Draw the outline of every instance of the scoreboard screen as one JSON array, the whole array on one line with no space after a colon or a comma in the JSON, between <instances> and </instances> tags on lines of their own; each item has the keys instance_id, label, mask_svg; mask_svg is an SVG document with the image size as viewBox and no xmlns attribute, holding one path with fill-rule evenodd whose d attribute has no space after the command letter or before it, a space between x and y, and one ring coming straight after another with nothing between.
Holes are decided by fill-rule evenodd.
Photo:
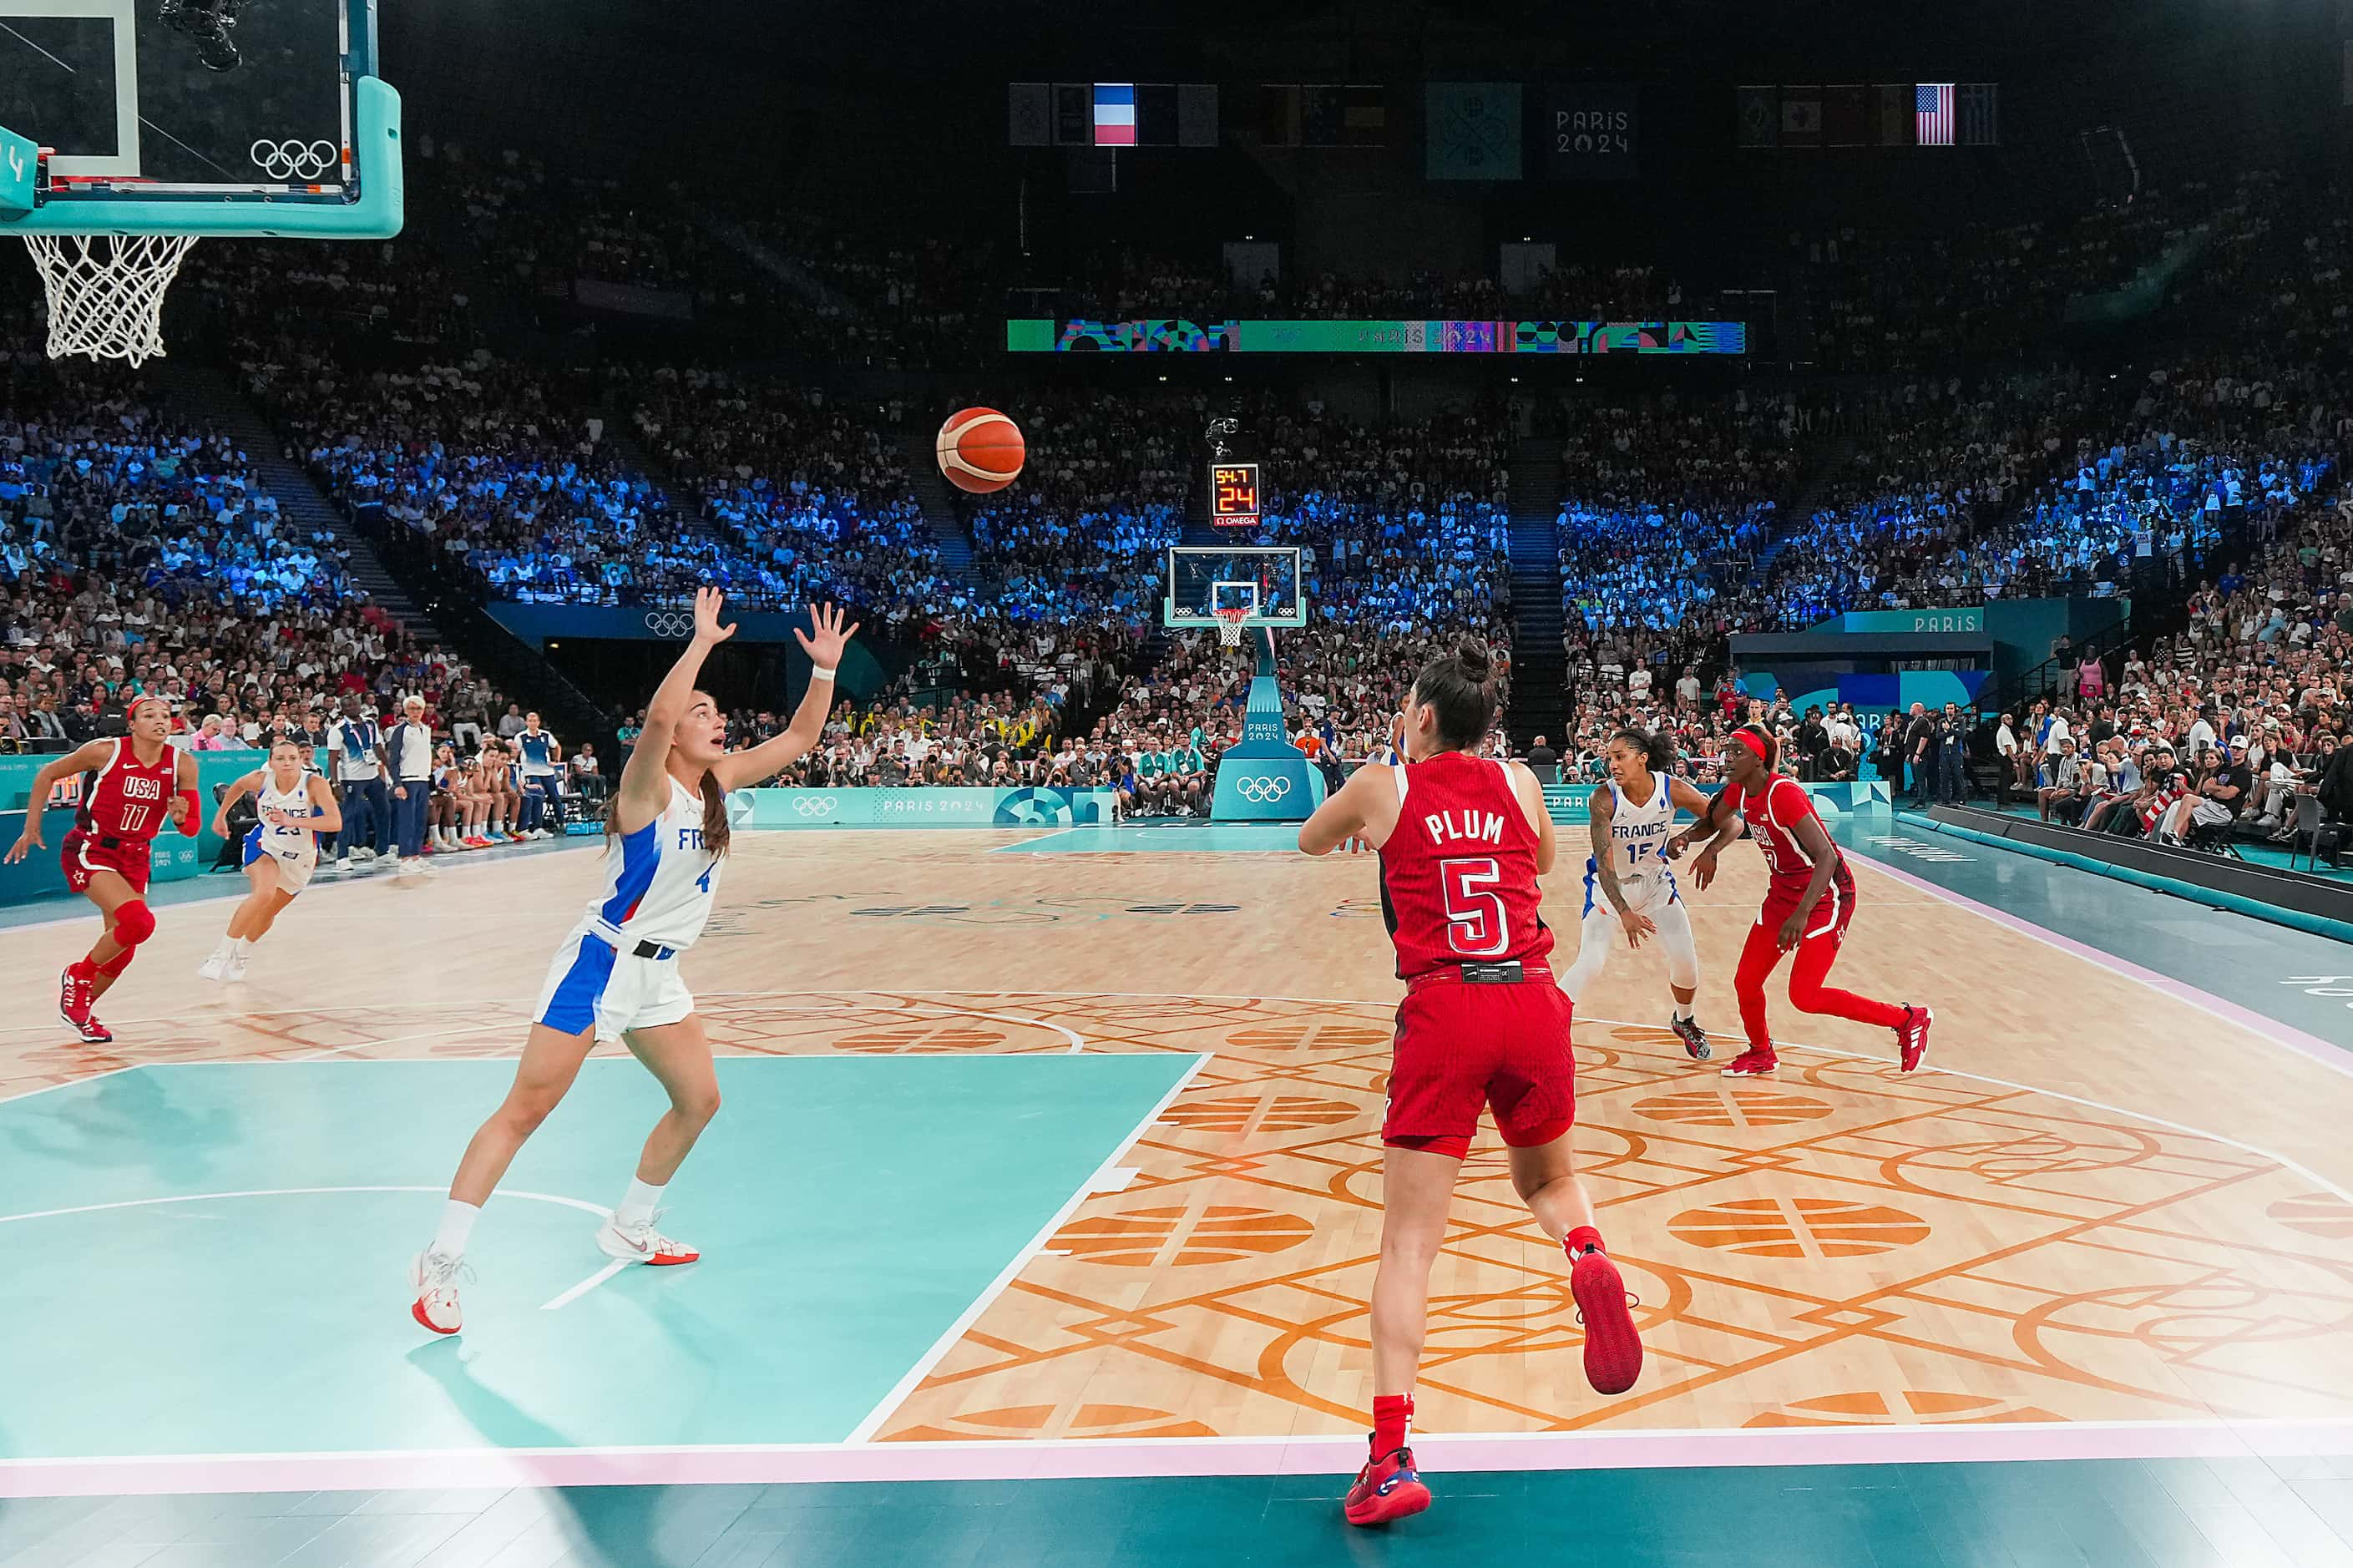
<instances>
[{"instance_id":1,"label":"scoreboard screen","mask_svg":"<svg viewBox=\"0 0 2353 1568\"><path fill-rule=\"evenodd\" d=\"M1260 517L1260 466L1256 463L1216 463L1210 468L1210 491L1213 525L1222 528L1256 526Z\"/></svg>"}]
</instances>

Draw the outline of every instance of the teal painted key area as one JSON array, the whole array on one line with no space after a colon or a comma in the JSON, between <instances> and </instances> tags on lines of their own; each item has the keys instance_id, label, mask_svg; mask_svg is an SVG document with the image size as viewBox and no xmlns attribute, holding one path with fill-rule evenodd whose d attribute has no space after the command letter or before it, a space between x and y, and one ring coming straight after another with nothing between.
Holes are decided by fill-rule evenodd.
<instances>
[{"instance_id":1,"label":"teal painted key area","mask_svg":"<svg viewBox=\"0 0 2353 1568\"><path fill-rule=\"evenodd\" d=\"M0 1459L105 1456L842 1441L1075 1198L1196 1064L1190 1056L1093 1054L723 1059L718 1067L725 1106L672 1189L674 1231L704 1250L706 1266L628 1269L557 1305L607 1263L591 1240L664 1101L635 1061L592 1060L543 1135L527 1146L480 1222L462 1340L423 1342L406 1315L403 1268L431 1233L452 1161L512 1079L512 1062L323 1062L143 1068L0 1105L0 1239L43 1266L1 1272Z\"/></svg>"}]
</instances>

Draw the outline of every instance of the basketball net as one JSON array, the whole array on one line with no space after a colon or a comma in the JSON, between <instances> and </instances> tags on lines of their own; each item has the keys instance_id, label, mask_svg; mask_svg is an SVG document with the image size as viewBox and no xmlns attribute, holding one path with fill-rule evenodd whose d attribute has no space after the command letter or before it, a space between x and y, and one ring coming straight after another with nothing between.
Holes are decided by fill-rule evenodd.
<instances>
[{"instance_id":1,"label":"basketball net","mask_svg":"<svg viewBox=\"0 0 2353 1568\"><path fill-rule=\"evenodd\" d=\"M71 235L39 233L23 236L42 277L47 303L47 355L53 359L74 355L122 360L134 367L165 353L161 332L161 314L166 292L197 236L189 235Z\"/></svg>"},{"instance_id":2,"label":"basketball net","mask_svg":"<svg viewBox=\"0 0 2353 1568\"><path fill-rule=\"evenodd\" d=\"M1220 645L1227 647L1240 647L1249 611L1245 608L1217 608L1211 612L1217 621Z\"/></svg>"}]
</instances>

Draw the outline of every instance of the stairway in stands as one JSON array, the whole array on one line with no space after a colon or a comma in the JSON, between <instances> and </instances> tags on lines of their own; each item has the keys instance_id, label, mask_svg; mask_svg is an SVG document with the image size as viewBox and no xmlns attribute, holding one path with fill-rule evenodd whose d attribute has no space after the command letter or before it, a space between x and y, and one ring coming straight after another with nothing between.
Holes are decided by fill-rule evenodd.
<instances>
[{"instance_id":1,"label":"stairway in stands","mask_svg":"<svg viewBox=\"0 0 2353 1568\"><path fill-rule=\"evenodd\" d=\"M920 430L902 431L900 439L914 497L921 508L941 563L942 574L964 586L968 592L977 586L977 574L971 540L965 528L953 487L939 472L933 436Z\"/></svg>"},{"instance_id":2,"label":"stairway in stands","mask_svg":"<svg viewBox=\"0 0 2353 1568\"><path fill-rule=\"evenodd\" d=\"M343 510L321 491L302 466L284 455L282 440L255 407L241 395L227 371L183 354L156 361L149 374L169 397L175 413L219 428L237 443L252 459L267 491L278 500L282 516L305 533L330 530L349 554L349 573L353 583L423 641L439 640L441 633L386 570L376 552L352 524Z\"/></svg>"},{"instance_id":3,"label":"stairway in stands","mask_svg":"<svg viewBox=\"0 0 2353 1568\"><path fill-rule=\"evenodd\" d=\"M1803 460L1799 477L1778 511L1778 522L1774 533L1748 565L1746 587L1762 585L1773 559L1794 539L1808 531L1814 510L1824 503L1835 481L1853 470L1854 458L1863 443L1861 437L1851 435L1832 435L1816 443Z\"/></svg>"},{"instance_id":4,"label":"stairway in stands","mask_svg":"<svg viewBox=\"0 0 2353 1568\"><path fill-rule=\"evenodd\" d=\"M351 580L423 645L446 647L512 699L537 710L568 741L591 740L613 756L614 717L533 649L492 618L470 592L459 592L432 574L444 569L437 552L418 552L417 568L396 574L374 543L317 484L304 467L284 455L281 438L222 368L191 357L175 355L153 363L149 373L169 398L175 414L211 425L237 440L253 461L266 490L279 500L281 515L304 531L330 530L348 552Z\"/></svg>"},{"instance_id":5,"label":"stairway in stands","mask_svg":"<svg viewBox=\"0 0 2353 1568\"><path fill-rule=\"evenodd\" d=\"M1564 622L1558 556L1557 512L1561 497L1560 445L1557 438L1535 437L1521 439L1510 465L1510 546L1514 626L1511 710L1506 721L1513 746L1524 750L1538 733L1558 747L1566 726Z\"/></svg>"}]
</instances>

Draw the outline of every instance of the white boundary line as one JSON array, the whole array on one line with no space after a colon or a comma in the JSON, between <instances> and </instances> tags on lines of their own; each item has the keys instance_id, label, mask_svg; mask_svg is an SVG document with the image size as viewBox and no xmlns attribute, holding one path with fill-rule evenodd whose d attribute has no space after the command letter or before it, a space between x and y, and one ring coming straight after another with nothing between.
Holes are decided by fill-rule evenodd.
<instances>
[{"instance_id":1,"label":"white boundary line","mask_svg":"<svg viewBox=\"0 0 2353 1568\"><path fill-rule=\"evenodd\" d=\"M616 1260L542 1305L541 1311L556 1311L586 1294L630 1266L626 1260Z\"/></svg>"},{"instance_id":2,"label":"white boundary line","mask_svg":"<svg viewBox=\"0 0 2353 1568\"><path fill-rule=\"evenodd\" d=\"M272 1189L256 1189L152 1197L0 1215L0 1225L127 1209L204 1202L303 1195L396 1193L448 1193L447 1185L385 1184L355 1184ZM546 1203L577 1209L609 1219L612 1211L585 1200L518 1189L501 1189L492 1195Z\"/></svg>"},{"instance_id":3,"label":"white boundary line","mask_svg":"<svg viewBox=\"0 0 2353 1568\"><path fill-rule=\"evenodd\" d=\"M1261 1437L995 1440L919 1443L686 1446L667 1447L495 1448L0 1461L0 1498L617 1485L802 1484L854 1481L926 1481L1348 1475L1362 1459L1365 1439L1355 1432ZM1416 1433L1417 1448L1454 1472L1520 1472L1595 1468L1688 1468L2171 1458L2290 1458L2353 1453L2353 1424L2339 1418L2224 1421L2017 1423L1475 1434Z\"/></svg>"},{"instance_id":4,"label":"white boundary line","mask_svg":"<svg viewBox=\"0 0 2353 1568\"><path fill-rule=\"evenodd\" d=\"M2147 969L2124 958L1940 886L1903 868L1841 847L1847 857L1892 879L1934 895L1936 900L2060 952L2074 957L2285 1048L2342 1076L2353 1077L2353 1055L2297 1027ZM2037 858L2012 851L2025 860Z\"/></svg>"},{"instance_id":5,"label":"white boundary line","mask_svg":"<svg viewBox=\"0 0 2353 1568\"><path fill-rule=\"evenodd\" d=\"M943 1333L844 1440L850 1446L870 1444L880 1427L1006 1290L1076 1211L1109 1180L1126 1153L1164 1114L1214 1057L1199 1054L1174 1084L1106 1156L1092 1173Z\"/></svg>"}]
</instances>

